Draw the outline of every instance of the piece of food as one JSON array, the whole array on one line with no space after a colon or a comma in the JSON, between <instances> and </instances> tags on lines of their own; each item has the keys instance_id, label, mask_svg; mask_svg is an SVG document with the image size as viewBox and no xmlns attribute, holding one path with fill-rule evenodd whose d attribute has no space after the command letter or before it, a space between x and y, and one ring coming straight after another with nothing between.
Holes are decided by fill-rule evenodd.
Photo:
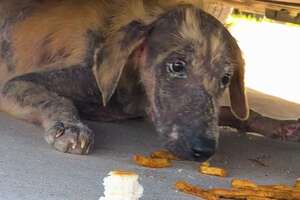
<instances>
[{"instance_id":1,"label":"piece of food","mask_svg":"<svg viewBox=\"0 0 300 200\"><path fill-rule=\"evenodd\" d=\"M280 184L278 185L260 185L257 187L261 190L270 190L285 191L292 191L295 189L293 188L292 187L287 185Z\"/></svg>"},{"instance_id":2,"label":"piece of food","mask_svg":"<svg viewBox=\"0 0 300 200\"><path fill-rule=\"evenodd\" d=\"M175 186L177 190L178 190L185 193L199 197L204 199L205 200L218 200L219 198L215 195L209 192L208 191L196 186L194 186L186 182L182 181L178 181Z\"/></svg>"},{"instance_id":3,"label":"piece of food","mask_svg":"<svg viewBox=\"0 0 300 200\"><path fill-rule=\"evenodd\" d=\"M296 189L300 190L300 179L299 177L296 181L295 186Z\"/></svg>"},{"instance_id":4,"label":"piece of food","mask_svg":"<svg viewBox=\"0 0 300 200\"><path fill-rule=\"evenodd\" d=\"M232 188L241 189L250 189L266 191L292 191L295 189L287 185L282 184L274 185L258 185L252 181L243 179L233 179L231 183Z\"/></svg>"},{"instance_id":5,"label":"piece of food","mask_svg":"<svg viewBox=\"0 0 300 200\"><path fill-rule=\"evenodd\" d=\"M164 168L172 166L170 160L161 158L151 158L140 155L135 155L133 158L134 162L139 165L146 167L153 168Z\"/></svg>"},{"instance_id":6,"label":"piece of food","mask_svg":"<svg viewBox=\"0 0 300 200\"><path fill-rule=\"evenodd\" d=\"M231 184L232 188L241 189L253 188L257 188L258 187L257 184L256 184L253 182L249 180L241 179L233 179L231 182Z\"/></svg>"},{"instance_id":7,"label":"piece of food","mask_svg":"<svg viewBox=\"0 0 300 200\"><path fill-rule=\"evenodd\" d=\"M103 184L105 189L104 194L105 196L100 198L99 200L137 200L141 198L143 193L143 187L139 184L138 179L139 176L136 173L124 171L113 171L108 174L108 177L104 178Z\"/></svg>"},{"instance_id":8,"label":"piece of food","mask_svg":"<svg viewBox=\"0 0 300 200\"><path fill-rule=\"evenodd\" d=\"M233 179L231 183L233 189L227 189L217 188L206 190L189 184L184 182L177 182L176 187L178 190L206 199L210 198L211 193L215 195L213 197L228 199L241 200L300 200L300 190L283 184L275 185L258 185L254 182L249 180L237 179ZM206 197L207 194L210 197Z\"/></svg>"},{"instance_id":9,"label":"piece of food","mask_svg":"<svg viewBox=\"0 0 300 200\"><path fill-rule=\"evenodd\" d=\"M227 176L227 172L223 169L222 168L212 167L201 165L199 168L199 172L207 175L211 175L223 177Z\"/></svg>"},{"instance_id":10,"label":"piece of food","mask_svg":"<svg viewBox=\"0 0 300 200\"><path fill-rule=\"evenodd\" d=\"M159 150L161 151L156 151L151 154L150 157L153 158L161 158L171 160L179 160L178 158L168 151L166 150Z\"/></svg>"},{"instance_id":11,"label":"piece of food","mask_svg":"<svg viewBox=\"0 0 300 200\"><path fill-rule=\"evenodd\" d=\"M237 189L233 188L235 189L214 189L208 190L212 193L216 195L221 198L230 199L247 199L248 197L255 198L253 197L264 198L278 199L287 200L293 200L298 199L298 197L293 195L293 193L288 191L266 191L262 190L246 189Z\"/></svg>"},{"instance_id":12,"label":"piece of food","mask_svg":"<svg viewBox=\"0 0 300 200\"><path fill-rule=\"evenodd\" d=\"M247 197L247 200L272 200L271 198L264 198L264 197ZM273 200L274 200L274 199Z\"/></svg>"},{"instance_id":13,"label":"piece of food","mask_svg":"<svg viewBox=\"0 0 300 200\"><path fill-rule=\"evenodd\" d=\"M289 198L296 199L300 199L300 191L299 191L295 188L291 187L287 185L282 184L276 185L257 185L257 184L253 182L248 180L234 179L231 181L232 188L239 189L243 189L247 190L248 189L258 192L258 196L259 195L263 192L264 192L271 195L268 197L271 197L276 196L277 198L282 197L286 197L288 200Z\"/></svg>"}]
</instances>

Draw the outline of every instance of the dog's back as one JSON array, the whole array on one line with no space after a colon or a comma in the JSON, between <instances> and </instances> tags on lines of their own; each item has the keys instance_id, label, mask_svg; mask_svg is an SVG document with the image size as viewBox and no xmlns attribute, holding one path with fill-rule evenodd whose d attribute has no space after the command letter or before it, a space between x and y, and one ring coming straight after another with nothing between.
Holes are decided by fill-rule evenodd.
<instances>
[{"instance_id":1,"label":"dog's back","mask_svg":"<svg viewBox=\"0 0 300 200\"><path fill-rule=\"evenodd\" d=\"M58 67L65 67L84 62L90 52L89 50L99 37L99 28L103 23L103 14L102 2L97 0L89 1L55 1L42 2L38 1L27 1L27 4L20 5L14 2L4 2L0 15L4 17L1 22L0 38L1 52L0 62L1 66L0 77L1 83L8 78L21 74L30 72L34 70L53 66Z\"/></svg>"},{"instance_id":2,"label":"dog's back","mask_svg":"<svg viewBox=\"0 0 300 200\"><path fill-rule=\"evenodd\" d=\"M113 1L101 0L92 0L88 1L82 0L54 0L50 1L28 0L23 1L11 0L5 0L0 3L0 84L14 76L51 67L68 67L77 64L88 63L92 60L92 56L95 46L100 45L104 34L109 34L113 31L129 23L134 20L141 20L149 23L165 10L182 3L192 3L201 6L200 2L188 0L182 1L150 0L152 1L134 0L117 0Z\"/></svg>"}]
</instances>

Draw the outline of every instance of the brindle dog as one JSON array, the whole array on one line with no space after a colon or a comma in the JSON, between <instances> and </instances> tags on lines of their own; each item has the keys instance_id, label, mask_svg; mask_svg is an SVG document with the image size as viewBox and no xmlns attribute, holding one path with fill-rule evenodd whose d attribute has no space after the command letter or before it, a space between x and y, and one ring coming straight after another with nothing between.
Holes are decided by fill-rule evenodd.
<instances>
[{"instance_id":1,"label":"brindle dog","mask_svg":"<svg viewBox=\"0 0 300 200\"><path fill-rule=\"evenodd\" d=\"M112 1L100 0L54 0L50 1L32 0L5 0L0 3L0 75L1 93L0 106L1 110L21 119L41 124L45 130L45 140L59 151L77 154L88 154L94 143L94 133L80 120L84 118L104 121L125 119L149 115L168 149L182 158L203 161L213 155L217 147L219 134L218 127L218 100L228 86L230 92L231 108L233 115L226 110L227 116L225 122L235 125L248 118L248 108L244 85L244 64L239 47L233 37L220 22L200 9L201 4L196 1L150 0L116 0Z\"/></svg>"}]
</instances>

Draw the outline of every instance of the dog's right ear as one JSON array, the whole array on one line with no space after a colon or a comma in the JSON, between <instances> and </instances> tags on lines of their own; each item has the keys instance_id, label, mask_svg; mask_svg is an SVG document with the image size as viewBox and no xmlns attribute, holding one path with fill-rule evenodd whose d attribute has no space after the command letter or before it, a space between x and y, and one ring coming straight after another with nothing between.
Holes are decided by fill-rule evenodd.
<instances>
[{"instance_id":1,"label":"dog's right ear","mask_svg":"<svg viewBox=\"0 0 300 200\"><path fill-rule=\"evenodd\" d=\"M129 24L123 27L119 30L108 35L105 40L104 44L101 48L97 50L94 58L93 73L96 79L97 83L102 95L102 102L104 106L105 106L113 94L117 86L121 76L124 68L130 56L144 41L149 28L145 26L139 22L134 21Z\"/></svg>"}]
</instances>

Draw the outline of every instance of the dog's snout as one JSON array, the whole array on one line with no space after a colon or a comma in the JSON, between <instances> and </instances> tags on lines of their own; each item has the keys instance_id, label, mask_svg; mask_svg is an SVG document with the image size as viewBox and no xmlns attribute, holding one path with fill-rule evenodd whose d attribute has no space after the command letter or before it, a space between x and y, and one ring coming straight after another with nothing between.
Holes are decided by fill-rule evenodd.
<instances>
[{"instance_id":1,"label":"dog's snout","mask_svg":"<svg viewBox=\"0 0 300 200\"><path fill-rule=\"evenodd\" d=\"M212 156L213 156L216 150L216 144L215 140L202 137L196 141L192 147L192 152L193 156L196 160L203 161L207 160L208 159Z\"/></svg>"},{"instance_id":2,"label":"dog's snout","mask_svg":"<svg viewBox=\"0 0 300 200\"><path fill-rule=\"evenodd\" d=\"M187 160L191 160L199 162L202 162L207 160L214 155L217 149L218 138L217 133L212 133L212 131L207 131L206 128L204 132L195 131L192 129L185 128L183 132L179 127L173 128L171 134L168 135L168 142L164 144L167 149L179 158Z\"/></svg>"}]
</instances>

